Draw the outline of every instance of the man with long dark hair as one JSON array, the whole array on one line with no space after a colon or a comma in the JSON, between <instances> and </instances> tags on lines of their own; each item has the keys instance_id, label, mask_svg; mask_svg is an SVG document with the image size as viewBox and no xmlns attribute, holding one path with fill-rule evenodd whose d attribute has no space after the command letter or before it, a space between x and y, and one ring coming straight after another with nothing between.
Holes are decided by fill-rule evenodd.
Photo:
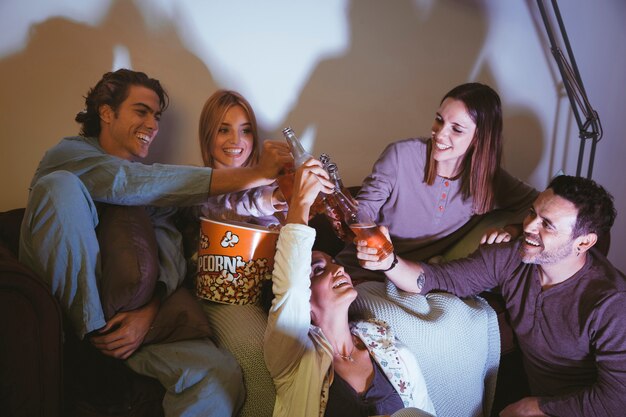
<instances>
[{"instance_id":1,"label":"man with long dark hair","mask_svg":"<svg viewBox=\"0 0 626 417\"><path fill-rule=\"evenodd\" d=\"M232 415L241 403L243 396L241 373L234 358L219 349L207 338L141 346L151 328L163 300L178 289L186 275L180 235L170 218L176 207L201 204L211 195L242 190L271 183L290 158L287 145L276 142L266 142L258 164L251 167L214 170L209 168L158 164L148 165L134 161L146 156L158 132L161 115L168 105L168 97L159 81L137 71L121 69L106 73L85 97L85 109L77 114L76 121L82 125L79 136L65 138L45 154L34 176L21 232L20 260L29 266L48 283L79 338L88 338L103 354L124 360L137 372L157 378L166 388L164 410L166 415L182 416ZM101 254L96 228L105 205L146 207L158 246L156 283L147 300L136 307L106 314L102 297Z\"/></svg>"}]
</instances>

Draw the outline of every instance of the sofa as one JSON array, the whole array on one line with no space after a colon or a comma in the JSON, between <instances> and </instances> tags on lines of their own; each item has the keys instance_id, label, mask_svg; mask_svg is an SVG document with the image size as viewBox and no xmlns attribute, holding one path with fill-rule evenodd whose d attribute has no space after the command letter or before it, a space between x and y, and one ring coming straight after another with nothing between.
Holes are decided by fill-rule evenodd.
<instances>
[{"instance_id":1,"label":"sofa","mask_svg":"<svg viewBox=\"0 0 626 417\"><path fill-rule=\"evenodd\" d=\"M101 417L108 416L148 416L157 417L163 414L161 405L164 389L158 381L133 372L120 361L102 355L89 345L78 340L66 326L60 307L50 290L30 269L20 263L17 258L19 231L24 209L16 209L0 213L0 407L2 415L20 417L40 416L44 417L69 416Z\"/></svg>"},{"instance_id":2,"label":"sofa","mask_svg":"<svg viewBox=\"0 0 626 417\"><path fill-rule=\"evenodd\" d=\"M10 416L59 416L61 411L62 391L62 321L60 308L48 289L29 269L17 262L15 251L17 244L17 231L21 217L21 210L17 210L0 214L0 230L2 234L0 244L0 408Z\"/></svg>"},{"instance_id":3,"label":"sofa","mask_svg":"<svg viewBox=\"0 0 626 417\"><path fill-rule=\"evenodd\" d=\"M17 260L19 229L24 210L17 209L0 213L0 382L0 409L9 416L162 416L161 402L164 391L158 381L134 373L120 361L105 357L73 337L71 331L64 331L64 319L57 302L48 289L35 274ZM446 310L443 306L452 302L460 312L446 318L448 323L437 327L437 337L449 337L450 347L464 329L459 324L466 320L484 327L485 336L475 377L479 381L478 398L471 399L481 405L471 410L451 410L448 404L434 404L443 416L495 416L502 405L521 397L526 389L513 336L506 323L506 315L497 294L486 294L471 300L445 300L438 296L434 299L402 300L414 309L413 313L427 319L433 314L443 317ZM199 301L211 324L214 339L218 345L231 351L242 367L247 396L239 416L271 417L274 401L274 388L263 360L262 347L266 313L260 305L237 306ZM441 254L445 257L464 256L485 228L504 222L504 218L495 216L468 231ZM429 388L439 391L438 398L446 397L442 393L463 390L461 383L470 384L470 379L460 381L457 370L451 369L448 373L438 370L436 378L425 375ZM343 247L323 217L315 217L310 224L318 231L316 248L334 255ZM356 315L398 314L381 295L387 289L374 287L368 291L373 295ZM422 341L410 339L416 335L402 330L409 344L416 346L422 361L428 361L428 349L440 350L437 345L425 346ZM457 346L470 356L477 346L465 343ZM434 368L434 364L421 364L426 369Z\"/></svg>"}]
</instances>

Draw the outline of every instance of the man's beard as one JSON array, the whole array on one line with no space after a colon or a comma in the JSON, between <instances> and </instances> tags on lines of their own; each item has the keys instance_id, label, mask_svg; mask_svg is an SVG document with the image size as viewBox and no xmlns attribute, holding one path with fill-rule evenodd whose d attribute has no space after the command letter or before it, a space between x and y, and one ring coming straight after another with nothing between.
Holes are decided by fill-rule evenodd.
<instances>
[{"instance_id":1,"label":"man's beard","mask_svg":"<svg viewBox=\"0 0 626 417\"><path fill-rule=\"evenodd\" d=\"M522 258L522 262L530 264L545 265L553 264L558 262L569 256L573 252L572 241L574 239L570 239L562 245L554 249L550 250L543 249L541 252L534 254L527 254L524 250L524 245L520 246L520 254Z\"/></svg>"}]
</instances>

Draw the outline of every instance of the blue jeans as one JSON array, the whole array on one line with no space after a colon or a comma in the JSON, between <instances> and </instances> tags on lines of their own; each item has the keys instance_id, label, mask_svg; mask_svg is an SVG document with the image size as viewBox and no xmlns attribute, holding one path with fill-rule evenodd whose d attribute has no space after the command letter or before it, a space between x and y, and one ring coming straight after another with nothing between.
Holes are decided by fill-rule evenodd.
<instances>
[{"instance_id":1,"label":"blue jeans","mask_svg":"<svg viewBox=\"0 0 626 417\"><path fill-rule=\"evenodd\" d=\"M57 171L43 177L32 187L21 229L19 259L41 277L50 287L53 294L59 302L63 311L77 334L82 339L88 333L103 327L106 323L98 292L98 282L100 278L100 251L95 229L98 224L98 216L96 207L86 187L78 177L68 171Z\"/></svg>"},{"instance_id":2,"label":"blue jeans","mask_svg":"<svg viewBox=\"0 0 626 417\"><path fill-rule=\"evenodd\" d=\"M163 406L166 417L181 417L204 416L229 417L236 414L243 404L245 393L242 372L236 360L227 350L221 349L208 339L196 339L162 344L144 345L126 361L127 365L137 373L158 379L166 389Z\"/></svg>"},{"instance_id":3,"label":"blue jeans","mask_svg":"<svg viewBox=\"0 0 626 417\"><path fill-rule=\"evenodd\" d=\"M76 175L66 171L56 171L39 179L31 190L20 234L20 261L27 265L46 282L59 302L64 313L81 339L89 333L106 325L97 286L100 279L100 250L95 230L98 223L97 209L86 187ZM245 392L241 371L235 359L226 351L218 349L208 338L142 346L126 362L129 367L138 373L158 379L166 389L163 405L166 416L232 416L242 404Z\"/></svg>"}]
</instances>

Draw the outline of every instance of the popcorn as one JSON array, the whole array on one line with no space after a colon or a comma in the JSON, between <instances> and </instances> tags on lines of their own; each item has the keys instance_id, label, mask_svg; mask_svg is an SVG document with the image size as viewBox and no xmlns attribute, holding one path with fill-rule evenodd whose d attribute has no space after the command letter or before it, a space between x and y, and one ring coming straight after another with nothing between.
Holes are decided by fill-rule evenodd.
<instances>
[{"instance_id":1,"label":"popcorn","mask_svg":"<svg viewBox=\"0 0 626 417\"><path fill-rule=\"evenodd\" d=\"M198 297L214 301L241 305L256 302L260 295L261 283L271 277L271 271L268 266L268 258L259 258L239 265L235 274L229 272L223 269L218 272L214 272L198 273L196 281L196 293Z\"/></svg>"},{"instance_id":2,"label":"popcorn","mask_svg":"<svg viewBox=\"0 0 626 417\"><path fill-rule=\"evenodd\" d=\"M197 260L196 295L201 298L216 302L241 305L258 302L263 281L270 279L273 266L273 258L278 235L278 231L258 226L211 220L202 218Z\"/></svg>"}]
</instances>

